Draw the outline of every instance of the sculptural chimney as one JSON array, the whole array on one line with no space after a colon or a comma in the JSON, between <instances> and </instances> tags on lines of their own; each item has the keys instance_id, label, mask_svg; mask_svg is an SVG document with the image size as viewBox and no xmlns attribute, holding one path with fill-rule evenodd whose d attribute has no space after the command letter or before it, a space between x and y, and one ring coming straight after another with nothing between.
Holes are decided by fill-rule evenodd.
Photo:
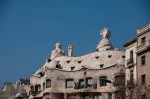
<instances>
[{"instance_id":1,"label":"sculptural chimney","mask_svg":"<svg viewBox=\"0 0 150 99\"><path fill-rule=\"evenodd\" d=\"M68 45L68 56L73 56L73 45Z\"/></svg>"}]
</instances>

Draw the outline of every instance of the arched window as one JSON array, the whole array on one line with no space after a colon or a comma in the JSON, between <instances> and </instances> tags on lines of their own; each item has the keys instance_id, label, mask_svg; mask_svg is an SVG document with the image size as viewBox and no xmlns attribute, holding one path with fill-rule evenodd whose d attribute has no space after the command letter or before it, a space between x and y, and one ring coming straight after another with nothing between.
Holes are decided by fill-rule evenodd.
<instances>
[{"instance_id":1,"label":"arched window","mask_svg":"<svg viewBox=\"0 0 150 99\"><path fill-rule=\"evenodd\" d=\"M52 80L48 79L46 81L46 88L52 87L51 86L51 81Z\"/></svg>"},{"instance_id":2,"label":"arched window","mask_svg":"<svg viewBox=\"0 0 150 99\"><path fill-rule=\"evenodd\" d=\"M43 82L43 90L45 90L45 82Z\"/></svg>"}]
</instances>

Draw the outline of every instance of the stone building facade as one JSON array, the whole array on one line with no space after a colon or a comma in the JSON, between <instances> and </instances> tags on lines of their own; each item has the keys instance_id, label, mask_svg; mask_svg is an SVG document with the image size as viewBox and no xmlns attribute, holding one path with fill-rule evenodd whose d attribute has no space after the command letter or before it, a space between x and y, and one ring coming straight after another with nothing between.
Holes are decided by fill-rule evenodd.
<instances>
[{"instance_id":1,"label":"stone building facade","mask_svg":"<svg viewBox=\"0 0 150 99\"><path fill-rule=\"evenodd\" d=\"M122 90L125 80L125 58L124 52L119 50L118 48L114 48L110 42L109 39L110 35L110 31L106 28L99 32L102 37L102 39L99 43L96 48L96 52L90 53L82 56L76 57L73 56L73 46L71 45L68 46L68 55L65 55L64 51L61 48L61 44L59 43L56 44L56 49L52 51L50 59L47 59L45 64L30 77L30 90L29 99L124 99L124 90Z\"/></svg>"},{"instance_id":2,"label":"stone building facade","mask_svg":"<svg viewBox=\"0 0 150 99\"><path fill-rule=\"evenodd\" d=\"M15 84L10 82L5 82L3 87L1 91L0 92L0 99L28 99L29 92L30 88L29 90L29 85L30 81L27 79L21 79L17 80Z\"/></svg>"},{"instance_id":3,"label":"stone building facade","mask_svg":"<svg viewBox=\"0 0 150 99\"><path fill-rule=\"evenodd\" d=\"M125 64L126 83L126 87L129 92L125 92L129 94L127 94L127 99L150 99L150 94L149 96L150 90L150 65L150 60L149 62L150 56L150 23L147 24L141 27L137 30L137 36L133 39L129 41L124 44L125 50L125 57L126 55ZM141 90L138 90L139 89Z\"/></svg>"}]
</instances>

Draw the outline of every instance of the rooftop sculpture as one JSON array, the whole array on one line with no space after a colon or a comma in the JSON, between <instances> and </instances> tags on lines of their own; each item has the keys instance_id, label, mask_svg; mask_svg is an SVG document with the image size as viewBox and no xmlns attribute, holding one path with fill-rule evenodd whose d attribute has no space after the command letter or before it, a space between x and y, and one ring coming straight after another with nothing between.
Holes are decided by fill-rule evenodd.
<instances>
[{"instance_id":1,"label":"rooftop sculpture","mask_svg":"<svg viewBox=\"0 0 150 99\"><path fill-rule=\"evenodd\" d=\"M102 36L102 39L99 43L96 48L97 51L112 50L113 50L113 46L111 44L109 40L111 34L110 33L109 29L105 28L100 31L100 35Z\"/></svg>"}]
</instances>

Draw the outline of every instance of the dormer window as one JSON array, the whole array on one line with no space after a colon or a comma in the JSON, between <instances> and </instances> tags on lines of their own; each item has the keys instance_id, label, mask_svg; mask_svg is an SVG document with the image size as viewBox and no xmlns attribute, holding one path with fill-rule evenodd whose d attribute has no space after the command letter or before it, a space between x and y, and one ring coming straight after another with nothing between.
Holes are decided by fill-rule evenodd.
<instances>
[{"instance_id":1,"label":"dormer window","mask_svg":"<svg viewBox=\"0 0 150 99\"><path fill-rule=\"evenodd\" d=\"M108 55L108 58L111 58L112 56L113 55Z\"/></svg>"},{"instance_id":2,"label":"dormer window","mask_svg":"<svg viewBox=\"0 0 150 99\"><path fill-rule=\"evenodd\" d=\"M79 65L82 61L78 61Z\"/></svg>"},{"instance_id":3,"label":"dormer window","mask_svg":"<svg viewBox=\"0 0 150 99\"><path fill-rule=\"evenodd\" d=\"M70 63L70 60L67 60L69 61L65 61L68 63Z\"/></svg>"},{"instance_id":4,"label":"dormer window","mask_svg":"<svg viewBox=\"0 0 150 99\"><path fill-rule=\"evenodd\" d=\"M125 58L124 54L122 57L123 58Z\"/></svg>"},{"instance_id":5,"label":"dormer window","mask_svg":"<svg viewBox=\"0 0 150 99\"><path fill-rule=\"evenodd\" d=\"M100 64L100 68L103 68L104 64Z\"/></svg>"},{"instance_id":6,"label":"dormer window","mask_svg":"<svg viewBox=\"0 0 150 99\"><path fill-rule=\"evenodd\" d=\"M98 56L94 57L97 59L100 57Z\"/></svg>"},{"instance_id":7,"label":"dormer window","mask_svg":"<svg viewBox=\"0 0 150 99\"><path fill-rule=\"evenodd\" d=\"M75 67L71 67L71 70L74 70Z\"/></svg>"}]
</instances>

